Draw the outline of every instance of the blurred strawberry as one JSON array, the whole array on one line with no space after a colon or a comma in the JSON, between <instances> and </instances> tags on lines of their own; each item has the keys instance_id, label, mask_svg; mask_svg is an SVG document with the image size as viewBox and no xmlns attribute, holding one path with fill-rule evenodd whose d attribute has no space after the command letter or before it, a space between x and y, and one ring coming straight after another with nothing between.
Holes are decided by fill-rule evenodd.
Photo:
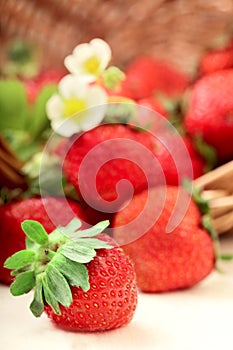
<instances>
[{"instance_id":1,"label":"blurred strawberry","mask_svg":"<svg viewBox=\"0 0 233 350\"><path fill-rule=\"evenodd\" d=\"M208 232L200 227L201 216L195 204L184 189L176 187L167 187L165 191L166 196L164 202L164 188L157 187L150 190L150 195L154 200L154 205L149 206L144 214L141 218L140 224L135 220L142 212L148 199L148 195L147 191L143 191L135 195L129 205L117 213L113 222L114 232L113 236L119 242L127 242L122 247L134 264L137 280L138 287L143 291L148 292L164 292L178 289L191 287L202 280L213 270L215 258L213 242ZM182 204L188 201L189 204L186 212L182 220L177 227L167 234L166 229L167 225L172 215L178 194L182 200ZM155 220L143 234L146 221L150 218L156 217L156 212L161 203L165 203L157 221ZM138 238L130 241L130 234L134 236L135 232L141 233ZM130 233L128 224L132 224Z\"/></svg>"},{"instance_id":2,"label":"blurred strawberry","mask_svg":"<svg viewBox=\"0 0 233 350\"><path fill-rule=\"evenodd\" d=\"M208 50L201 59L199 66L199 70L202 75L209 74L219 70L228 69L233 67L233 40L231 40L228 44L221 48Z\"/></svg>"},{"instance_id":3,"label":"blurred strawberry","mask_svg":"<svg viewBox=\"0 0 233 350\"><path fill-rule=\"evenodd\" d=\"M126 70L126 78L124 84L127 88L132 94L135 99L139 99L152 96L152 95L161 94L171 97L176 97L183 93L183 92L188 85L188 79L185 74L179 71L168 63L158 59L148 56L141 56L136 59L130 64Z\"/></svg>"},{"instance_id":4,"label":"blurred strawberry","mask_svg":"<svg viewBox=\"0 0 233 350\"><path fill-rule=\"evenodd\" d=\"M184 121L184 126L189 135L193 138L201 137L205 142L215 148L217 155L218 161L222 162L232 159L233 155L233 98L232 94L233 88L233 69L219 71L205 76L198 80L190 91L187 112Z\"/></svg>"},{"instance_id":5,"label":"blurred strawberry","mask_svg":"<svg viewBox=\"0 0 233 350\"><path fill-rule=\"evenodd\" d=\"M109 202L117 201L119 206L118 190L117 186L120 180L127 180L131 183L133 190L137 192L147 188L148 184L148 177L156 183L157 179L152 171L153 167L148 159L148 154L153 160L154 139L145 131L140 131L125 125L117 124L101 125L83 134L74 140L69 140L67 145L68 149L64 163L64 172L68 179L75 187L80 197L84 195L97 206L96 209L102 209L110 204ZM122 191L123 201L130 195L128 185L124 182L122 186L126 185ZM94 192L93 187L95 184L99 197ZM86 173L80 176L80 169Z\"/></svg>"},{"instance_id":6,"label":"blurred strawberry","mask_svg":"<svg viewBox=\"0 0 233 350\"><path fill-rule=\"evenodd\" d=\"M138 105L142 106L154 111L167 118L167 112L163 106L163 105L159 100L152 96L153 97L149 97L141 99L140 99L137 101Z\"/></svg>"},{"instance_id":7,"label":"blurred strawberry","mask_svg":"<svg viewBox=\"0 0 233 350\"><path fill-rule=\"evenodd\" d=\"M206 162L202 157L197 151L190 140L187 137L176 134L167 133L163 138L164 144L158 141L154 150L154 154L160 163L163 170L167 185L176 185L181 184L186 177L190 178L190 170L187 166L187 162L191 162L190 164L192 168L193 175L193 179L194 179L200 176L204 173ZM186 152L184 152L186 147ZM182 156L184 157L182 160Z\"/></svg>"}]
</instances>

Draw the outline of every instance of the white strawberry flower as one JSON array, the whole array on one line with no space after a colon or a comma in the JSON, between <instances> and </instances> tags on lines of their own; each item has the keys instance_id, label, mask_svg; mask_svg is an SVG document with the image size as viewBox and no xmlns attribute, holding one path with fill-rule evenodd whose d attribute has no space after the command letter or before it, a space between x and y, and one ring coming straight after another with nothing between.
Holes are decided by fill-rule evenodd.
<instances>
[{"instance_id":1,"label":"white strawberry flower","mask_svg":"<svg viewBox=\"0 0 233 350\"><path fill-rule=\"evenodd\" d=\"M102 39L97 38L92 40L88 43L84 43L76 46L72 54L66 57L64 61L64 64L69 71L73 74L78 75L78 77L84 81L89 82L94 82L104 71L109 63L111 59L111 49L109 45Z\"/></svg>"},{"instance_id":2,"label":"white strawberry flower","mask_svg":"<svg viewBox=\"0 0 233 350\"><path fill-rule=\"evenodd\" d=\"M59 83L58 88L58 93L53 95L47 102L46 107L46 111L51 123L52 129L59 134L66 137L69 137L76 133L89 130L101 123L104 117L107 101L107 95L104 89L99 86L86 84L76 76L69 74L64 77Z\"/></svg>"}]
</instances>

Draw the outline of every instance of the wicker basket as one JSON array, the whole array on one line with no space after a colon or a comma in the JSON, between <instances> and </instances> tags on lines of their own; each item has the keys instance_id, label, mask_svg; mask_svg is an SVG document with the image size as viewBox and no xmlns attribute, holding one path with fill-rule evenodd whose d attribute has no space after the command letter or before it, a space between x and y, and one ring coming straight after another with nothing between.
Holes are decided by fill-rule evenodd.
<instances>
[{"instance_id":1,"label":"wicker basket","mask_svg":"<svg viewBox=\"0 0 233 350\"><path fill-rule=\"evenodd\" d=\"M62 65L64 56L71 52L74 46L81 42L88 41L95 37L100 37L106 40L111 46L113 50L114 63L122 67L139 54L148 53L167 59L185 71L192 72L204 48L216 37L231 32L233 28L233 0L227 0L142 0L65 0L0 0L0 26L1 32L0 37L2 45L1 60L4 60L4 42L5 46L11 37L22 37L37 45L41 51L41 61L44 66L53 65L57 66Z\"/></svg>"}]
</instances>

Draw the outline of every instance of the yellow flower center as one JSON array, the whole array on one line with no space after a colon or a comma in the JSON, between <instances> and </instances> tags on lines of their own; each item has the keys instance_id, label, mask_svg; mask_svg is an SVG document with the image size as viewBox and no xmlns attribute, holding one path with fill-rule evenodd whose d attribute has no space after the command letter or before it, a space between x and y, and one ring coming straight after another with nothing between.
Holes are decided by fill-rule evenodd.
<instances>
[{"instance_id":1,"label":"yellow flower center","mask_svg":"<svg viewBox=\"0 0 233 350\"><path fill-rule=\"evenodd\" d=\"M100 61L96 56L92 56L90 57L86 60L85 61L83 64L84 70L89 73L92 74L97 75L99 70L100 65Z\"/></svg>"},{"instance_id":2,"label":"yellow flower center","mask_svg":"<svg viewBox=\"0 0 233 350\"><path fill-rule=\"evenodd\" d=\"M73 116L71 115L73 115L78 113L87 108L87 104L85 100L84 99L70 98L71 99L66 99L64 102L64 107L63 112L66 118Z\"/></svg>"}]
</instances>

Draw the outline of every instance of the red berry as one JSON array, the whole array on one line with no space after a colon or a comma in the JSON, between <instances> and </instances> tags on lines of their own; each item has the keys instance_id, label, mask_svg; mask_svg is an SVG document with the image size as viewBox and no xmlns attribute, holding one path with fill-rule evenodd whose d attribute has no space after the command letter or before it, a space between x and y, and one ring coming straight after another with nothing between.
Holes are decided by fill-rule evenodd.
<instances>
[{"instance_id":1,"label":"red berry","mask_svg":"<svg viewBox=\"0 0 233 350\"><path fill-rule=\"evenodd\" d=\"M233 83L233 70L222 70L203 77L197 81L190 92L188 108L184 121L185 129L191 137L202 137L206 143L214 147L217 153L217 157L219 161L226 161L232 159L233 155L233 144L232 140L233 136L233 99L232 95Z\"/></svg>"},{"instance_id":2,"label":"red berry","mask_svg":"<svg viewBox=\"0 0 233 350\"><path fill-rule=\"evenodd\" d=\"M75 187L79 195L85 197L84 199L88 199L88 204L98 210L100 210L108 208L109 203L118 199L118 193L116 187L120 180L125 179L133 185L133 190L138 192L148 187L148 175L151 181L157 182L155 174L150 172L152 166L146 158L146 152L149 152L148 159L153 157L154 141L146 131L142 132L124 125L117 124L108 124L99 126L83 134L72 143L73 140L69 141L70 145L64 163L64 171L68 179ZM122 202L130 195L127 185L122 189L120 201L114 207L115 212ZM95 185L100 199L93 190ZM80 169L83 169L81 174Z\"/></svg>"},{"instance_id":3,"label":"red berry","mask_svg":"<svg viewBox=\"0 0 233 350\"><path fill-rule=\"evenodd\" d=\"M205 162L201 156L196 150L189 139L187 137L181 136L175 134L167 133L162 139L167 142L167 146L158 141L155 148L154 153L161 165L168 185L175 185L182 184L182 181L186 178L192 178L194 179L204 174ZM190 167L186 166L190 163ZM186 147L186 152L184 152Z\"/></svg>"},{"instance_id":4,"label":"red berry","mask_svg":"<svg viewBox=\"0 0 233 350\"><path fill-rule=\"evenodd\" d=\"M136 59L130 64L126 70L126 78L124 83L127 88L131 92L135 99L139 99L149 97L158 94L162 94L170 97L174 97L183 93L188 84L188 80L186 76L168 63L158 59L148 56L141 56Z\"/></svg>"},{"instance_id":5,"label":"red berry","mask_svg":"<svg viewBox=\"0 0 233 350\"><path fill-rule=\"evenodd\" d=\"M98 250L96 258L87 264L90 285L90 289L85 293L80 287L72 287L72 291L73 299L72 303L68 308L61 305L61 315L56 315L49 306L45 306L45 311L48 315L58 326L69 330L84 331L97 331L113 329L123 326L130 322L134 314L137 303L137 293L134 268L131 262L120 247L116 247L109 250L105 249ZM112 239L105 235L101 235L103 240L113 243Z\"/></svg>"},{"instance_id":6,"label":"red berry","mask_svg":"<svg viewBox=\"0 0 233 350\"><path fill-rule=\"evenodd\" d=\"M178 193L181 189L174 187L168 187L167 189L164 207L157 221L142 235L136 240L123 246L124 251L128 254L134 264L136 273L138 286L142 291L151 292L162 292L184 288L191 287L206 277L212 270L214 266L214 254L213 243L208 233L204 229L200 228L200 215L197 208L191 199L187 211L179 225L171 232L167 233L166 228L174 208ZM148 196L148 192L144 191L135 195L127 207L117 213L113 225L115 232L114 236L117 241L124 241L124 235L129 235L127 225L137 217L142 211ZM163 199L164 189L160 188L155 188L150 192L154 199L155 207L149 209L150 213L145 214L141 224L141 230L148 216L156 212L156 208ZM186 201L185 194L181 192L183 201Z\"/></svg>"},{"instance_id":7,"label":"red berry","mask_svg":"<svg viewBox=\"0 0 233 350\"><path fill-rule=\"evenodd\" d=\"M11 256L3 263L5 267L12 270L15 277L10 289L11 293L15 296L23 295L34 289L34 296L29 308L35 316L39 317L45 311L50 319L62 328L73 331L101 331L118 328L129 323L133 317L137 304L137 292L135 271L132 263L129 258L113 239L103 233L110 221L103 221L94 226L83 230L79 219L74 218L64 227L58 227L48 235L37 221L27 220L23 222L22 227L27 237L29 237L31 243L27 246L26 250L22 250Z\"/></svg>"},{"instance_id":8,"label":"red berry","mask_svg":"<svg viewBox=\"0 0 233 350\"><path fill-rule=\"evenodd\" d=\"M161 102L153 97L149 97L147 98L141 99L137 101L138 105L145 107L158 113L167 118L167 113Z\"/></svg>"},{"instance_id":9,"label":"red berry","mask_svg":"<svg viewBox=\"0 0 233 350\"><path fill-rule=\"evenodd\" d=\"M213 50L208 52L202 57L199 68L201 74L203 75L212 73L219 70L228 69L233 67L233 46L217 50Z\"/></svg>"}]
</instances>

